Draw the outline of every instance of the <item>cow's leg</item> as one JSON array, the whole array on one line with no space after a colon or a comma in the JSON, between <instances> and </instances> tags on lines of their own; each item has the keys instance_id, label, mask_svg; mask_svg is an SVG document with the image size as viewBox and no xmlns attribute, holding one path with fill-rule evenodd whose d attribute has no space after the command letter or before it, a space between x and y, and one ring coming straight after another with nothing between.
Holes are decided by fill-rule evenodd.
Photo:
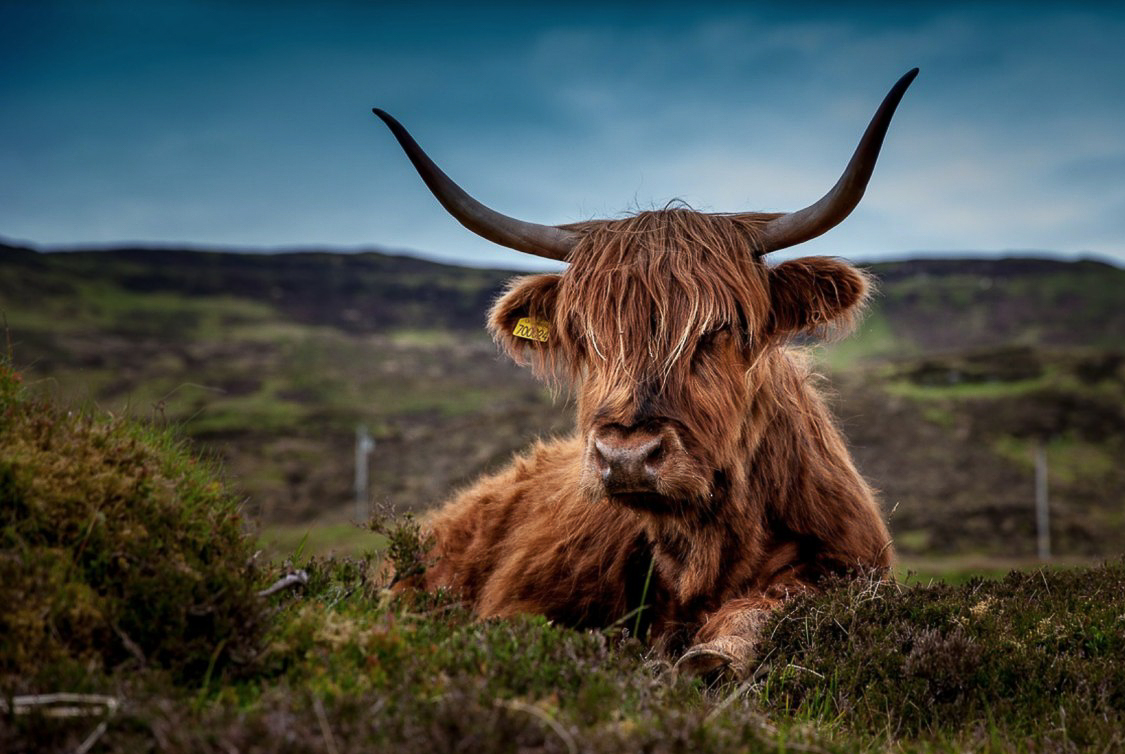
<instances>
[{"instance_id":1,"label":"cow's leg","mask_svg":"<svg viewBox=\"0 0 1125 754\"><path fill-rule=\"evenodd\" d=\"M709 616L694 637L694 644L686 650L675 665L675 671L700 676L709 676L719 673L728 674L740 680L751 672L762 630L774 609L780 604L780 600L762 596L730 600Z\"/></svg>"}]
</instances>

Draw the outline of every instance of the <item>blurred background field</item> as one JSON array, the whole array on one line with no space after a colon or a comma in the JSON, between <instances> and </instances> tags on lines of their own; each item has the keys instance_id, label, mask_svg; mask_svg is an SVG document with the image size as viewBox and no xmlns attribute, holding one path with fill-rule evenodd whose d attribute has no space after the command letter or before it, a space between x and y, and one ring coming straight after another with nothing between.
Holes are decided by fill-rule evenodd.
<instances>
[{"instance_id":1,"label":"blurred background field","mask_svg":"<svg viewBox=\"0 0 1125 754\"><path fill-rule=\"evenodd\" d=\"M73 407L173 424L222 463L268 553L355 553L379 547L378 537L354 524L370 506L417 512L433 507L482 472L497 468L534 438L569 431L573 406L500 357L483 329L487 305L514 273L457 267L375 253L249 254L139 249L54 253L4 246L0 251L0 302L15 363L32 387ZM1093 563L1125 549L1125 270L1097 262L1005 259L896 262L870 265L880 290L859 332L835 344L810 344L860 467L880 492L901 558L900 574L918 580L990 575L1037 563L1033 455L1042 446L1048 464L1052 563ZM368 497L358 508L353 491L356 425L364 425L374 439Z\"/></svg>"}]
</instances>

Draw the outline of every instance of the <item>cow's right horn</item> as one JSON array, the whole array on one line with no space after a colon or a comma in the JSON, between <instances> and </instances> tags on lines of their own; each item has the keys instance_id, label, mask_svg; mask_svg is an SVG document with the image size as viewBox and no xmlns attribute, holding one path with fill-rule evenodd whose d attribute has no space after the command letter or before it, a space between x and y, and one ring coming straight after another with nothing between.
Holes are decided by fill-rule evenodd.
<instances>
[{"instance_id":1,"label":"cow's right horn","mask_svg":"<svg viewBox=\"0 0 1125 754\"><path fill-rule=\"evenodd\" d=\"M892 117L905 92L918 73L918 69L914 68L899 79L887 95L873 117L843 174L829 192L817 202L801 210L783 215L768 222L762 230L760 238L760 254L799 244L823 234L846 218L862 198L873 170Z\"/></svg>"},{"instance_id":2,"label":"cow's right horn","mask_svg":"<svg viewBox=\"0 0 1125 754\"><path fill-rule=\"evenodd\" d=\"M387 124L427 186L446 210L466 228L495 243L523 252L564 262L579 238L576 233L553 226L530 223L498 213L474 199L449 178L428 156L400 123L384 111L376 108L372 111Z\"/></svg>"}]
</instances>

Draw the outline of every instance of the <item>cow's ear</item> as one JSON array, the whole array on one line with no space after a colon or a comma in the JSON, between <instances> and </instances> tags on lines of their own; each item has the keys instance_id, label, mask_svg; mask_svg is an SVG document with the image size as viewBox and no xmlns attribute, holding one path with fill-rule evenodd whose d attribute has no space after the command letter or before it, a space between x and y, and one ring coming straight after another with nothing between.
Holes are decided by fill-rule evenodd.
<instances>
[{"instance_id":1,"label":"cow's ear","mask_svg":"<svg viewBox=\"0 0 1125 754\"><path fill-rule=\"evenodd\" d=\"M857 319L869 294L870 287L867 275L842 260L824 257L807 257L782 263L770 269L771 312L768 330L770 335L783 335L802 332L825 334L848 331Z\"/></svg>"},{"instance_id":2,"label":"cow's ear","mask_svg":"<svg viewBox=\"0 0 1125 754\"><path fill-rule=\"evenodd\" d=\"M552 359L550 355L558 336L553 330L553 317L560 274L540 274L513 279L508 288L495 302L489 315L489 329L494 340L516 363L525 366L532 366L536 371L547 370Z\"/></svg>"}]
</instances>

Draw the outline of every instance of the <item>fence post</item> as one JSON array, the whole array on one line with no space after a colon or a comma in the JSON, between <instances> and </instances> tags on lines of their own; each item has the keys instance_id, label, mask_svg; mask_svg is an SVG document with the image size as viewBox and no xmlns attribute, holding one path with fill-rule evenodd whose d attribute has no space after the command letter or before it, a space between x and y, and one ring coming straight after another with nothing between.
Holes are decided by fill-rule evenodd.
<instances>
[{"instance_id":1,"label":"fence post","mask_svg":"<svg viewBox=\"0 0 1125 754\"><path fill-rule=\"evenodd\" d=\"M363 423L357 425L356 429L354 490L357 522L364 523L370 517L369 502L369 457L373 450L375 443Z\"/></svg>"},{"instance_id":2,"label":"fence post","mask_svg":"<svg viewBox=\"0 0 1125 754\"><path fill-rule=\"evenodd\" d=\"M1037 443L1035 450L1035 493L1037 536L1037 548L1039 560L1048 561L1051 557L1050 546L1048 486L1048 472L1046 448L1045 442L1041 438Z\"/></svg>"}]
</instances>

